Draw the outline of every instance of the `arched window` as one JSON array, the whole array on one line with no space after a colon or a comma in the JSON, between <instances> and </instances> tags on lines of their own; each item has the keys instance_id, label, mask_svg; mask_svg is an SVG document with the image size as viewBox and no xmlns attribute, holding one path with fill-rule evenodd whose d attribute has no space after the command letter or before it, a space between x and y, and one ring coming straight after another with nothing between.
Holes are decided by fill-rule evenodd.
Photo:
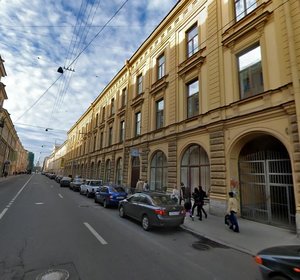
<instances>
[{"instance_id":1,"label":"arched window","mask_svg":"<svg viewBox=\"0 0 300 280\"><path fill-rule=\"evenodd\" d=\"M97 178L98 180L101 176L101 161L98 161L97 166Z\"/></svg>"},{"instance_id":2,"label":"arched window","mask_svg":"<svg viewBox=\"0 0 300 280\"><path fill-rule=\"evenodd\" d=\"M94 162L91 163L90 177L92 179L94 179Z\"/></svg>"},{"instance_id":3,"label":"arched window","mask_svg":"<svg viewBox=\"0 0 300 280\"><path fill-rule=\"evenodd\" d=\"M109 181L110 183L111 168L111 162L109 158L106 162L105 169L105 176L104 181L108 183Z\"/></svg>"},{"instance_id":4,"label":"arched window","mask_svg":"<svg viewBox=\"0 0 300 280\"><path fill-rule=\"evenodd\" d=\"M208 157L206 152L201 146L197 145L192 145L186 150L182 158L181 163L181 177L180 181L184 183L186 187L190 185L192 192L196 186L197 188L200 184L207 193L210 189L210 166Z\"/></svg>"},{"instance_id":5,"label":"arched window","mask_svg":"<svg viewBox=\"0 0 300 280\"><path fill-rule=\"evenodd\" d=\"M122 158L119 158L117 162L116 169L116 180L115 180L117 185L122 185L123 181L122 170L123 167Z\"/></svg>"},{"instance_id":6,"label":"arched window","mask_svg":"<svg viewBox=\"0 0 300 280\"><path fill-rule=\"evenodd\" d=\"M167 187L167 169L168 165L167 164L167 159L165 155L162 151L157 151L154 155L151 162L150 179L150 188L151 190L155 190L164 191Z\"/></svg>"}]
</instances>

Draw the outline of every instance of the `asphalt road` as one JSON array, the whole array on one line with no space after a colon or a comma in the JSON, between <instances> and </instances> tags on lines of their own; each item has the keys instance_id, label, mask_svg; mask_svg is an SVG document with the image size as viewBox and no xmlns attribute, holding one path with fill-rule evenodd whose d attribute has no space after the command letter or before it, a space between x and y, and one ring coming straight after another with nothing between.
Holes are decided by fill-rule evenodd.
<instances>
[{"instance_id":1,"label":"asphalt road","mask_svg":"<svg viewBox=\"0 0 300 280\"><path fill-rule=\"evenodd\" d=\"M62 269L68 271L71 280L114 280L118 279L133 280L176 280L245 279L261 279L256 266L251 256L191 234L181 229L161 229L145 232L138 223L128 219L120 218L116 209L106 209L94 203L93 199L89 199L66 188L60 188L56 182L42 175L19 175L0 183L0 280L34 280L39 275L49 270Z\"/></svg>"}]
</instances>

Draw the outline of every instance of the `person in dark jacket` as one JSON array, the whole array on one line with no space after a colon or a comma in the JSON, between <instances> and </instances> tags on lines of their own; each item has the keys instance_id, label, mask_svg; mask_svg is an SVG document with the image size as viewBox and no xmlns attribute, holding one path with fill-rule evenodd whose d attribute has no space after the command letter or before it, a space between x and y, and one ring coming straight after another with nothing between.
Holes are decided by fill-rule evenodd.
<instances>
[{"instance_id":1,"label":"person in dark jacket","mask_svg":"<svg viewBox=\"0 0 300 280\"><path fill-rule=\"evenodd\" d=\"M184 198L184 207L186 211L186 214L187 212L193 221L194 219L194 218L191 211L192 206L191 201L191 189L190 187L186 187L185 189Z\"/></svg>"},{"instance_id":2,"label":"person in dark jacket","mask_svg":"<svg viewBox=\"0 0 300 280\"><path fill-rule=\"evenodd\" d=\"M198 188L196 187L194 190L193 195L192 193L193 200L194 198L194 203L192 207L192 216L194 216L194 211L197 206L197 216L199 216L200 204L201 200L200 202L200 193Z\"/></svg>"},{"instance_id":3,"label":"person in dark jacket","mask_svg":"<svg viewBox=\"0 0 300 280\"><path fill-rule=\"evenodd\" d=\"M207 196L206 192L202 189L202 186L199 186L199 206L198 208L199 220L202 220L202 211L205 216L205 218L207 218L207 214L204 208L203 209L204 204L204 200Z\"/></svg>"}]
</instances>

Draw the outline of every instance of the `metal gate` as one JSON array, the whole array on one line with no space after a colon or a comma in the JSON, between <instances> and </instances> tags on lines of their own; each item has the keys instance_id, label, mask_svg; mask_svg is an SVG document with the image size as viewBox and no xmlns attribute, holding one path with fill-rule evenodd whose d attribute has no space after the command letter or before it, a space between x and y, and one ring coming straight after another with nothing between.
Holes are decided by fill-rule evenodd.
<instances>
[{"instance_id":1,"label":"metal gate","mask_svg":"<svg viewBox=\"0 0 300 280\"><path fill-rule=\"evenodd\" d=\"M279 153L259 151L261 152L240 157L239 164L241 203L241 213L242 217L252 220L270 224L282 227L293 228L295 227L295 204L293 188L292 173L290 159L281 158Z\"/></svg>"}]
</instances>

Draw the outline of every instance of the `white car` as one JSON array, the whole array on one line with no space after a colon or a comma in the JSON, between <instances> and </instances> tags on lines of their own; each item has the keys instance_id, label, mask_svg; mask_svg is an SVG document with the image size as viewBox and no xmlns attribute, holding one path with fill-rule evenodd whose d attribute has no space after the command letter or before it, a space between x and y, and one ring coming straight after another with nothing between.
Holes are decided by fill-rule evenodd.
<instances>
[{"instance_id":1,"label":"white car","mask_svg":"<svg viewBox=\"0 0 300 280\"><path fill-rule=\"evenodd\" d=\"M88 197L94 197L96 192L101 185L102 187L102 180L97 180L87 179L85 182L85 184L82 184L80 187L80 194L86 195Z\"/></svg>"}]
</instances>

